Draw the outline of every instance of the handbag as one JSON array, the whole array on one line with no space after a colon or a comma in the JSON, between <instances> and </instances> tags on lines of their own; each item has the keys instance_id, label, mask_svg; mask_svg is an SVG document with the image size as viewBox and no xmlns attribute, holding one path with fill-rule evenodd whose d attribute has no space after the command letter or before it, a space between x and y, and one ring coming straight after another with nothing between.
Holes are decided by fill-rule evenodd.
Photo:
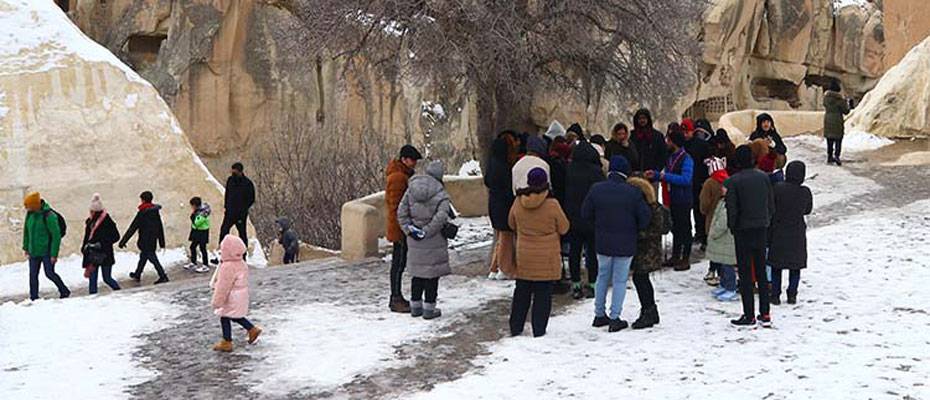
<instances>
[{"instance_id":1,"label":"handbag","mask_svg":"<svg viewBox=\"0 0 930 400\"><path fill-rule=\"evenodd\" d=\"M456 238L459 230L459 226L448 221L445 222L440 231L443 237L448 240L451 240ZM457 218L457 217L451 207L448 212L449 220L453 220Z\"/></svg>"},{"instance_id":2,"label":"handbag","mask_svg":"<svg viewBox=\"0 0 930 400\"><path fill-rule=\"evenodd\" d=\"M102 246L98 243L91 244L87 244L85 247L85 263L95 266L101 265L106 262L107 254L103 251Z\"/></svg>"}]
</instances>

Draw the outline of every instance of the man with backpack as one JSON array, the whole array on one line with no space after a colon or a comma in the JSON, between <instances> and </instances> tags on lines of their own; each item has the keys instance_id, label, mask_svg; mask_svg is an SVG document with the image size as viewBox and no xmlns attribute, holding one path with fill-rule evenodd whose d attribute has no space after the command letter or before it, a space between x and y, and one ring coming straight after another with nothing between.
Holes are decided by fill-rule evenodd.
<instances>
[{"instance_id":1,"label":"man with backpack","mask_svg":"<svg viewBox=\"0 0 930 400\"><path fill-rule=\"evenodd\" d=\"M44 267L45 276L55 284L59 292L61 298L67 298L72 294L54 269L59 253L61 239L65 234L67 228L63 218L47 204L38 192L33 192L25 196L23 205L27 212L24 225L23 246L24 253L29 262L29 268L30 300L37 300L39 287L38 276L40 267Z\"/></svg>"}]
</instances>

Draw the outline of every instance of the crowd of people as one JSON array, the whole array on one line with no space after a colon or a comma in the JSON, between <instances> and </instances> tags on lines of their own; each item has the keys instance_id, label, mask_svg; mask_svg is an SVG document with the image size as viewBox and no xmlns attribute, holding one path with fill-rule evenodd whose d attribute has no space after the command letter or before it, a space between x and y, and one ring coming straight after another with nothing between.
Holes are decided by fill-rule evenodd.
<instances>
[{"instance_id":1,"label":"crowd of people","mask_svg":"<svg viewBox=\"0 0 930 400\"><path fill-rule=\"evenodd\" d=\"M577 122L564 130L556 123L543 135L503 131L492 142L483 177L488 193L488 215L496 237L490 260L489 279L514 279L515 283L510 320L511 335L522 335L529 314L534 337L545 335L554 292L566 280L573 299L594 298L594 327L608 327L608 332L650 328L661 321L650 274L665 268L685 272L696 261L691 251L700 251L710 263L704 281L715 288L710 292L718 301L743 301L743 315L731 324L771 326L770 304L780 304L782 270L789 270L787 302L796 304L801 271L807 264L805 216L812 212L812 193L804 184L805 166L802 161L787 162L787 149L770 114L761 114L747 142L737 146L723 128L715 131L706 119L669 124L664 134L654 128L652 114L644 108L633 115L631 131L625 123L616 124L607 138L584 130ZM431 319L441 315L437 306L439 277L450 274L447 227L454 216L451 200L442 183L442 162L431 161L423 174L414 173L422 155L412 145L405 145L388 167L385 198L387 237L393 244L390 310ZM621 319L627 284L631 277L641 304L639 317L631 324ZM410 302L401 293L402 275L407 268L412 276ZM832 140L828 162L839 164L839 143ZM662 238L670 233L673 238L667 255ZM758 315L755 309L755 293L759 297ZM825 125L835 118L827 114Z\"/></svg>"}]
</instances>

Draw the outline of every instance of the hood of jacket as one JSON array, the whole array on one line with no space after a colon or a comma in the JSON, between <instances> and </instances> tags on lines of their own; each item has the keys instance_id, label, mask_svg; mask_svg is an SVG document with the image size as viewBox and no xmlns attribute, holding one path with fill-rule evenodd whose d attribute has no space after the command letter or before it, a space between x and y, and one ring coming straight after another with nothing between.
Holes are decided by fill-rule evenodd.
<instances>
[{"instance_id":1,"label":"hood of jacket","mask_svg":"<svg viewBox=\"0 0 930 400\"><path fill-rule=\"evenodd\" d=\"M422 203L426 202L443 191L443 186L441 182L431 175L419 174L412 177L409 182L407 192L413 201L418 203Z\"/></svg>"},{"instance_id":2,"label":"hood of jacket","mask_svg":"<svg viewBox=\"0 0 930 400\"><path fill-rule=\"evenodd\" d=\"M291 223L288 218L284 217L280 218L278 218L275 222L278 226L281 231L286 231L290 229L291 225Z\"/></svg>"},{"instance_id":3,"label":"hood of jacket","mask_svg":"<svg viewBox=\"0 0 930 400\"><path fill-rule=\"evenodd\" d=\"M211 216L212 210L209 204L205 203L204 202L197 210L197 214L207 217Z\"/></svg>"},{"instance_id":4,"label":"hood of jacket","mask_svg":"<svg viewBox=\"0 0 930 400\"><path fill-rule=\"evenodd\" d=\"M773 119L770 114L766 113L761 113L756 118L756 132L763 132L762 125L763 121L769 121L771 124L771 129L767 132L772 132L776 131L776 127Z\"/></svg>"},{"instance_id":5,"label":"hood of jacket","mask_svg":"<svg viewBox=\"0 0 930 400\"><path fill-rule=\"evenodd\" d=\"M543 191L543 192L520 196L519 197L520 205L527 209L537 209L542 206L548 197L549 191Z\"/></svg>"},{"instance_id":6,"label":"hood of jacket","mask_svg":"<svg viewBox=\"0 0 930 400\"><path fill-rule=\"evenodd\" d=\"M800 185L804 183L806 171L806 166L803 162L799 161L793 161L787 164L785 171L785 178L787 182L796 184Z\"/></svg>"},{"instance_id":7,"label":"hood of jacket","mask_svg":"<svg viewBox=\"0 0 930 400\"><path fill-rule=\"evenodd\" d=\"M646 116L648 121L647 125L645 128L649 130L653 130L653 119L651 113L648 109L643 108L636 111L633 117L632 124L633 122L633 130L639 130L640 128L637 123L640 116Z\"/></svg>"},{"instance_id":8,"label":"hood of jacket","mask_svg":"<svg viewBox=\"0 0 930 400\"><path fill-rule=\"evenodd\" d=\"M582 141L576 145L572 153L572 162L579 162L597 165L600 163L600 156L598 152L590 142Z\"/></svg>"},{"instance_id":9,"label":"hood of jacket","mask_svg":"<svg viewBox=\"0 0 930 400\"><path fill-rule=\"evenodd\" d=\"M431 162L427 165L425 170L426 174L436 179L441 183L443 179L444 171L444 167L441 161L436 160Z\"/></svg>"},{"instance_id":10,"label":"hood of jacket","mask_svg":"<svg viewBox=\"0 0 930 400\"><path fill-rule=\"evenodd\" d=\"M838 92L827 90L824 94L825 97L829 97L841 100L845 100L843 96Z\"/></svg>"},{"instance_id":11,"label":"hood of jacket","mask_svg":"<svg viewBox=\"0 0 930 400\"><path fill-rule=\"evenodd\" d=\"M395 159L390 162L387 167L385 173L387 177L395 173L401 172L409 176L413 174L414 171L406 166L403 162L398 159Z\"/></svg>"},{"instance_id":12,"label":"hood of jacket","mask_svg":"<svg viewBox=\"0 0 930 400\"><path fill-rule=\"evenodd\" d=\"M626 180L626 182L635 187L639 189L643 194L645 201L651 206L657 204L657 196L653 187L648 181L642 178L636 177L631 177Z\"/></svg>"},{"instance_id":13,"label":"hood of jacket","mask_svg":"<svg viewBox=\"0 0 930 400\"><path fill-rule=\"evenodd\" d=\"M221 241L221 259L224 261L242 261L242 257L246 252L246 246L242 240L238 237L233 235L228 235Z\"/></svg>"},{"instance_id":14,"label":"hood of jacket","mask_svg":"<svg viewBox=\"0 0 930 400\"><path fill-rule=\"evenodd\" d=\"M163 207L161 205L153 203L143 203L138 206L139 213L140 212L150 212L154 210L156 212L161 211L159 210Z\"/></svg>"}]
</instances>

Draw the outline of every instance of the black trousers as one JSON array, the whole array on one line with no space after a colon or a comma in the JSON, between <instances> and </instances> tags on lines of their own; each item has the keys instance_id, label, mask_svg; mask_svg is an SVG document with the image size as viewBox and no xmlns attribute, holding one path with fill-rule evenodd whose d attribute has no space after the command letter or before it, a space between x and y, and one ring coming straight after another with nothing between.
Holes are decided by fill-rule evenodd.
<instances>
[{"instance_id":1,"label":"black trousers","mask_svg":"<svg viewBox=\"0 0 930 400\"><path fill-rule=\"evenodd\" d=\"M702 214L699 206L700 202L700 194L703 187L703 181L699 185L696 180L693 189L693 207L692 211L694 223L694 240L702 244L707 244L706 216Z\"/></svg>"},{"instance_id":2,"label":"black trousers","mask_svg":"<svg viewBox=\"0 0 930 400\"><path fill-rule=\"evenodd\" d=\"M251 330L254 326L248 319L244 318L235 318L221 317L220 319L223 338L228 341L232 340L231 333L231 322L235 322L247 330Z\"/></svg>"},{"instance_id":3,"label":"black trousers","mask_svg":"<svg viewBox=\"0 0 930 400\"><path fill-rule=\"evenodd\" d=\"M157 257L157 253L153 250L151 251L141 251L139 257L138 265L135 271L136 276L141 277L145 266L147 262L151 262L156 270L160 278L166 278L167 276L164 270Z\"/></svg>"},{"instance_id":4,"label":"black trousers","mask_svg":"<svg viewBox=\"0 0 930 400\"><path fill-rule=\"evenodd\" d=\"M391 297L397 297L402 296L402 276L406 266L407 258L407 251L406 236L403 241L393 243L392 260L390 272Z\"/></svg>"},{"instance_id":5,"label":"black trousers","mask_svg":"<svg viewBox=\"0 0 930 400\"><path fill-rule=\"evenodd\" d=\"M513 297L511 313L509 321L512 336L522 335L528 313L532 307L532 326L534 338L545 335L551 311L553 283L552 281L530 281L517 279Z\"/></svg>"},{"instance_id":6,"label":"black trousers","mask_svg":"<svg viewBox=\"0 0 930 400\"><path fill-rule=\"evenodd\" d=\"M193 241L190 246L190 260L192 264L197 264L197 252L199 248L202 258L202 263L207 266L209 263L207 252L207 243L203 242L199 242Z\"/></svg>"},{"instance_id":7,"label":"black trousers","mask_svg":"<svg viewBox=\"0 0 930 400\"><path fill-rule=\"evenodd\" d=\"M656 307L654 291L654 288L649 277L649 273L643 272L634 272L632 280L640 302L642 310L649 310Z\"/></svg>"},{"instance_id":8,"label":"black trousers","mask_svg":"<svg viewBox=\"0 0 930 400\"><path fill-rule=\"evenodd\" d=\"M297 256L298 255L295 251L295 253L285 253L283 257L283 264L290 264L296 262Z\"/></svg>"},{"instance_id":9,"label":"black trousers","mask_svg":"<svg viewBox=\"0 0 930 400\"><path fill-rule=\"evenodd\" d=\"M438 292L438 287L439 277L430 279L413 277L411 284L411 301L420 301L422 300L426 303L436 303Z\"/></svg>"},{"instance_id":10,"label":"black trousers","mask_svg":"<svg viewBox=\"0 0 930 400\"><path fill-rule=\"evenodd\" d=\"M248 214L241 216L233 216L228 213L224 215L220 230L219 243L230 233L232 227L235 226L238 232L238 235L246 245L248 248L247 224Z\"/></svg>"},{"instance_id":11,"label":"black trousers","mask_svg":"<svg viewBox=\"0 0 930 400\"><path fill-rule=\"evenodd\" d=\"M582 254L584 251L585 259L585 264L588 274L588 283L595 284L598 273L598 264L595 246L595 239L594 235L585 235L574 233L570 236L569 247L569 266L571 281L574 283L580 283L581 279L581 274L580 267Z\"/></svg>"},{"instance_id":12,"label":"black trousers","mask_svg":"<svg viewBox=\"0 0 930 400\"><path fill-rule=\"evenodd\" d=\"M843 139L841 138L837 139L833 139L827 138L827 150L828 160L833 160L840 159L842 147L842 143Z\"/></svg>"},{"instance_id":13,"label":"black trousers","mask_svg":"<svg viewBox=\"0 0 930 400\"><path fill-rule=\"evenodd\" d=\"M766 273L766 257L765 259L767 230L764 228L737 230L734 235L738 264L739 286L744 315L748 317L755 317L753 288L754 290L754 280L758 287L759 303L759 310L761 315L768 315L770 310L769 297L769 290Z\"/></svg>"},{"instance_id":14,"label":"black trousers","mask_svg":"<svg viewBox=\"0 0 930 400\"><path fill-rule=\"evenodd\" d=\"M681 259L690 257L692 244L693 240L692 233L691 215L692 211L691 206L685 205L675 205L673 204L670 209L672 218L673 250L673 258L677 259Z\"/></svg>"}]
</instances>

